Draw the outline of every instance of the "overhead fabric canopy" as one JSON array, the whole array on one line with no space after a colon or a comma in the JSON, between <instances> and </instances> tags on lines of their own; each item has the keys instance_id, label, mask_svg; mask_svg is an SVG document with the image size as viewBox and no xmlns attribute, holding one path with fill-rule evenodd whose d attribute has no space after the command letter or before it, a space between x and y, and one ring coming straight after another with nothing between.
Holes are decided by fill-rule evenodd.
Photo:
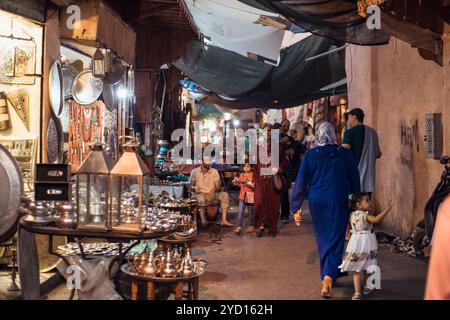
<instances>
[{"instance_id":1,"label":"overhead fabric canopy","mask_svg":"<svg viewBox=\"0 0 450 320\"><path fill-rule=\"evenodd\" d=\"M347 91L345 82L340 86L327 90L322 89L345 78L345 67L336 52L308 62L306 59L329 51L333 46L333 42L325 37L311 36L282 51L279 67L270 66L258 61L253 61L228 50L212 47L208 47L199 42L192 42L185 56L172 63L200 86L208 90L204 92L212 97L219 105L226 105L237 109L258 108L282 108L295 106L325 96L335 93L341 93Z\"/></svg>"},{"instance_id":2,"label":"overhead fabric canopy","mask_svg":"<svg viewBox=\"0 0 450 320\"><path fill-rule=\"evenodd\" d=\"M238 0L241 2L259 9L263 8L272 11L281 15L302 28L314 34L336 40L359 45L377 45L389 43L389 35L381 30L370 30L367 25L367 20L358 13L358 0L305 0L283 1L257 0Z\"/></svg>"},{"instance_id":3,"label":"overhead fabric canopy","mask_svg":"<svg viewBox=\"0 0 450 320\"><path fill-rule=\"evenodd\" d=\"M278 14L260 10L242 3L237 0L228 0L224 2L212 0L184 0L195 23L206 40L212 45L226 49L256 60L260 60L272 64L277 65L279 61L279 56L282 45L285 32L282 28L292 24L285 19L286 26L276 20L280 18Z\"/></svg>"},{"instance_id":4,"label":"overhead fabric canopy","mask_svg":"<svg viewBox=\"0 0 450 320\"><path fill-rule=\"evenodd\" d=\"M252 60L233 52L218 47L208 46L199 41L194 41L189 44L186 55L173 63L176 67L186 74L195 82L207 88L212 91L222 93L233 96L240 96L252 90L265 80L273 67L261 62Z\"/></svg>"}]
</instances>

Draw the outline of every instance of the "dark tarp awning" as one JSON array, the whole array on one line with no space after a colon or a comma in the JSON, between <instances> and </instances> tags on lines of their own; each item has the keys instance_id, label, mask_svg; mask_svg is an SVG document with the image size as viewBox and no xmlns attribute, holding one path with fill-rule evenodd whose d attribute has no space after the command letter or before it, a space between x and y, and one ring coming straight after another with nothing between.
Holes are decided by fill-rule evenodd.
<instances>
[{"instance_id":1,"label":"dark tarp awning","mask_svg":"<svg viewBox=\"0 0 450 320\"><path fill-rule=\"evenodd\" d=\"M244 98L242 99L239 98L233 101L227 100L220 97L216 94L212 94L210 101L216 104L224 106L235 109L249 109L253 108L272 109L281 109L294 107L302 105L319 99L325 97L340 94L347 93L347 85L343 85L332 90L322 91L318 90L318 91L297 96L293 98L283 99L271 101L266 101L260 102L254 101L250 101Z\"/></svg>"},{"instance_id":2,"label":"dark tarp awning","mask_svg":"<svg viewBox=\"0 0 450 320\"><path fill-rule=\"evenodd\" d=\"M360 45L377 45L389 43L389 35L381 30L370 30L367 26L366 19L358 14L357 0L307 0L285 1L255 0L238 0L246 4L260 8L262 6L280 14L295 24L308 31L317 35L344 42Z\"/></svg>"},{"instance_id":3,"label":"dark tarp awning","mask_svg":"<svg viewBox=\"0 0 450 320\"><path fill-rule=\"evenodd\" d=\"M192 41L189 45L185 55L173 63L178 69L185 73L195 82L207 88L212 91L221 93L232 96L237 96L242 95L252 90L265 80L272 68L272 66L261 62L252 60L236 53L218 47L208 46L199 41Z\"/></svg>"},{"instance_id":4,"label":"dark tarp awning","mask_svg":"<svg viewBox=\"0 0 450 320\"><path fill-rule=\"evenodd\" d=\"M311 36L285 49L281 53L280 63L278 67L268 65L262 62L254 61L227 50L215 47L208 47L208 50L197 50L204 45L200 43L193 44L183 57L173 63L178 68L185 73L198 84L211 91L206 93L211 96L220 104L234 107L238 109L255 108L280 108L296 106L315 99L335 93L340 93L346 90L346 85L342 86L330 92L320 90L320 89L345 78L345 67L337 53L330 54L318 59L306 62L305 59L327 52L334 46L333 42L329 39L317 36Z\"/></svg>"}]
</instances>

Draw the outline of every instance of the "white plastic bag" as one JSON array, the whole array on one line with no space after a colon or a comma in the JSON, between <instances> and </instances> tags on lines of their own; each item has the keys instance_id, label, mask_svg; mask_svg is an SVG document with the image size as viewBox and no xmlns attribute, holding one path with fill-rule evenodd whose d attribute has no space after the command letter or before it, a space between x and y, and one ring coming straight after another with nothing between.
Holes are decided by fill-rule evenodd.
<instances>
[{"instance_id":1,"label":"white plastic bag","mask_svg":"<svg viewBox=\"0 0 450 320\"><path fill-rule=\"evenodd\" d=\"M84 260L78 256L71 256L67 258L71 265L69 266L64 262L60 263L57 268L60 273L66 278L68 287L69 288L77 288L77 294L80 300L122 300L122 298L115 290L114 283L110 280L108 268L112 258L101 258L89 260ZM116 272L112 272L113 277Z\"/></svg>"}]
</instances>

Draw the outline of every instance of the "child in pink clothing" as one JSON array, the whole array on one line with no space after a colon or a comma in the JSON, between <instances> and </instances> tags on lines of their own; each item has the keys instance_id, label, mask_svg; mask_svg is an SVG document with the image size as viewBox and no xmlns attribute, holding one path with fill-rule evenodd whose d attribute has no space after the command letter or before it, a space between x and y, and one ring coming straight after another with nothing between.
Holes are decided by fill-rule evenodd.
<instances>
[{"instance_id":1,"label":"child in pink clothing","mask_svg":"<svg viewBox=\"0 0 450 320\"><path fill-rule=\"evenodd\" d=\"M246 207L249 211L250 219L250 225L246 232L251 233L255 232L253 211L254 203L254 184L252 168L250 164L246 163L244 166L244 172L240 174L239 178L235 178L234 183L235 184L240 186L239 205L237 224L234 233L241 234L243 226L243 218Z\"/></svg>"}]
</instances>

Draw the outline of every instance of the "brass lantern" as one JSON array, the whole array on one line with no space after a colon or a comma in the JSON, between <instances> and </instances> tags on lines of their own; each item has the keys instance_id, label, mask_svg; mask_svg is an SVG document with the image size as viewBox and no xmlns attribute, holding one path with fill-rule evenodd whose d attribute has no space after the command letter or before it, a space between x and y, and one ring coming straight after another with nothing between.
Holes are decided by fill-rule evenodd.
<instances>
[{"instance_id":1,"label":"brass lantern","mask_svg":"<svg viewBox=\"0 0 450 320\"><path fill-rule=\"evenodd\" d=\"M77 221L79 229L110 229L109 208L110 194L109 196L110 173L113 166L113 162L106 154L101 144L97 143L91 146L91 151L87 157L79 167L76 174Z\"/></svg>"},{"instance_id":2,"label":"brass lantern","mask_svg":"<svg viewBox=\"0 0 450 320\"><path fill-rule=\"evenodd\" d=\"M145 226L143 219L147 217L147 211L149 196L150 171L144 162L136 152L137 145L128 143L124 145L124 150L123 154L111 171L111 182L110 186L111 202L111 220L112 230L140 232L144 230Z\"/></svg>"},{"instance_id":3,"label":"brass lantern","mask_svg":"<svg viewBox=\"0 0 450 320\"><path fill-rule=\"evenodd\" d=\"M100 78L105 76L105 57L102 52L98 47L92 59L92 73L94 77Z\"/></svg>"}]
</instances>

